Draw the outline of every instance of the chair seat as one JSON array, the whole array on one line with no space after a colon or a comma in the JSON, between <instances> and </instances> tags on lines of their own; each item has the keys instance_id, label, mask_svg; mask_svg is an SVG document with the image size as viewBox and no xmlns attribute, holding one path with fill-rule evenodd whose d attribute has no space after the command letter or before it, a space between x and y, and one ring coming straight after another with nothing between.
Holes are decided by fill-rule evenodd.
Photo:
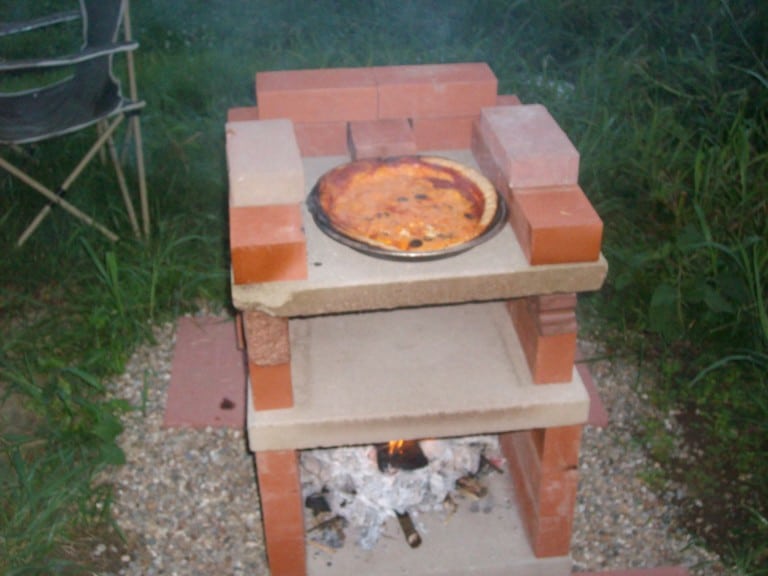
<instances>
[{"instance_id":1,"label":"chair seat","mask_svg":"<svg viewBox=\"0 0 768 576\"><path fill-rule=\"evenodd\" d=\"M136 102L123 98L117 90L98 90L88 89L88 97L84 97L84 87L88 83L74 82L70 78L41 89L13 94L0 95L0 144L21 144L30 143L77 131L106 118L143 107L144 102Z\"/></svg>"}]
</instances>

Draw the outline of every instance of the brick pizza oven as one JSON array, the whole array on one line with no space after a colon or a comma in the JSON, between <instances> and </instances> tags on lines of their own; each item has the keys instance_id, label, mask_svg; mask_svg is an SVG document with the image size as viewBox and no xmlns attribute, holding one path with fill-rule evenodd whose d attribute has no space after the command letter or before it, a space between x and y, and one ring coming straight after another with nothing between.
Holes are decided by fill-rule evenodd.
<instances>
[{"instance_id":1,"label":"brick pizza oven","mask_svg":"<svg viewBox=\"0 0 768 576\"><path fill-rule=\"evenodd\" d=\"M248 439L255 457L268 559L273 576L316 574L571 574L569 551L576 493L580 433L588 415L589 399L574 364L577 328L575 312L577 293L599 289L608 269L601 252L602 222L578 184L579 154L544 106L523 104L513 95L497 95L497 78L485 63L450 64L264 72L255 74L257 107L230 109L226 128L233 300L243 322L249 362ZM492 514L433 528L418 551L391 540L370 551L342 550L330 560L307 549L298 462L301 449L497 433L509 468L502 485L505 503ZM441 155L482 170L506 199L510 222L493 238L467 252L446 259L418 262L388 261L359 253L323 235L307 212L304 200L322 173L351 159L425 153Z\"/></svg>"}]
</instances>

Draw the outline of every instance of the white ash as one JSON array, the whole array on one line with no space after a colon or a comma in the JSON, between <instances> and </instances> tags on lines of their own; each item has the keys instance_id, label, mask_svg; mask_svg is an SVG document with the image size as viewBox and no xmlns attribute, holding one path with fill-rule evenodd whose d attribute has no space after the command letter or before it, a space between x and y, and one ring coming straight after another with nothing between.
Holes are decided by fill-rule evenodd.
<instances>
[{"instance_id":1,"label":"white ash","mask_svg":"<svg viewBox=\"0 0 768 576\"><path fill-rule=\"evenodd\" d=\"M347 520L349 529L362 549L371 549L379 539L384 523L396 513L442 512L445 500L454 489L457 479L477 473L483 456L492 460L500 458L497 436L472 436L452 439L433 439L420 441L420 447L428 461L427 466L413 470L399 470L384 473L379 469L375 446L346 447L310 450L301 453L301 479L304 498L322 492L331 509L331 513Z\"/></svg>"}]
</instances>

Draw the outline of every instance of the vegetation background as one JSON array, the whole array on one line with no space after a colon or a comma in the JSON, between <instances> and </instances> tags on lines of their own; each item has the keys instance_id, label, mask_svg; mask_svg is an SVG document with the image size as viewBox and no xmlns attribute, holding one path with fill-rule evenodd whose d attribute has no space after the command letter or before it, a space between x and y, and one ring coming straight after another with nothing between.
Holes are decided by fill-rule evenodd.
<instances>
[{"instance_id":1,"label":"vegetation background","mask_svg":"<svg viewBox=\"0 0 768 576\"><path fill-rule=\"evenodd\" d=\"M683 480L690 489L690 528L695 534L702 513L716 519L717 530L696 534L743 574L768 574L768 51L768 4L755 0L581 0L425 0L417 2L330 0L147 0L132 3L140 92L148 105L143 115L153 228L150 242L133 241L117 197L106 193L113 181L107 171L88 170L71 198L118 229L126 239L112 245L62 214L54 213L22 250L14 247L15 239L41 205L39 197L8 176L0 176L0 392L3 402L0 436L0 572L6 574L83 573L81 550L102 538L110 520L110 487L99 472L122 463L118 439L121 411L141 409L106 399L103 379L120 372L135 346L151 338L151 326L205 302L229 306L224 125L227 108L254 104L253 75L258 70L472 61L487 61L500 79L500 91L548 106L582 154L581 184L606 223L604 250L612 269L602 292L580 301L581 321L617 355L636 359L639 369L655 375L654 403L676 411L686 428L686 440L702 453L696 469L676 467L668 433L659 422L638 422L638 437L663 467L650 484L661 491L668 479ZM35 146L31 155L14 158L52 182L65 174L63 165L85 146L82 137ZM77 6L75 1L39 0L33 3L0 0L0 19L10 21ZM78 47L77 26L26 43L2 40L0 58L46 43Z\"/></svg>"}]
</instances>

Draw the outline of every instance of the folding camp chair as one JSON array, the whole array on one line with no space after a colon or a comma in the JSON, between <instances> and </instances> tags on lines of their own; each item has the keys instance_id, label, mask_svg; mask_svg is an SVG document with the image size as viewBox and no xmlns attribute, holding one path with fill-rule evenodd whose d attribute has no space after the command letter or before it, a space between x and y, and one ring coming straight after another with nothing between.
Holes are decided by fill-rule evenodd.
<instances>
[{"instance_id":1,"label":"folding camp chair","mask_svg":"<svg viewBox=\"0 0 768 576\"><path fill-rule=\"evenodd\" d=\"M116 241L118 236L67 201L63 196L96 154L108 155L115 169L117 180L134 233L138 238L149 235L149 215L140 123L138 113L145 105L137 97L133 52L139 45L131 39L129 0L79 0L80 10L62 12L24 22L0 24L0 36L28 32L80 19L82 23L84 42L79 51L61 56L19 60L0 59L0 73L14 81L22 77L40 78L41 74L61 69L72 73L63 79L49 80L47 84L12 92L0 92L0 144L12 148L74 133L95 126L96 140L60 186L55 189L45 186L0 155L0 167L47 198L48 202L17 241L21 247L55 205ZM139 225L121 164L125 150L118 151L113 136L125 118L129 119L125 143L134 142L143 231ZM125 54L130 97L122 96L119 82L112 72L113 58L117 54Z\"/></svg>"}]
</instances>

